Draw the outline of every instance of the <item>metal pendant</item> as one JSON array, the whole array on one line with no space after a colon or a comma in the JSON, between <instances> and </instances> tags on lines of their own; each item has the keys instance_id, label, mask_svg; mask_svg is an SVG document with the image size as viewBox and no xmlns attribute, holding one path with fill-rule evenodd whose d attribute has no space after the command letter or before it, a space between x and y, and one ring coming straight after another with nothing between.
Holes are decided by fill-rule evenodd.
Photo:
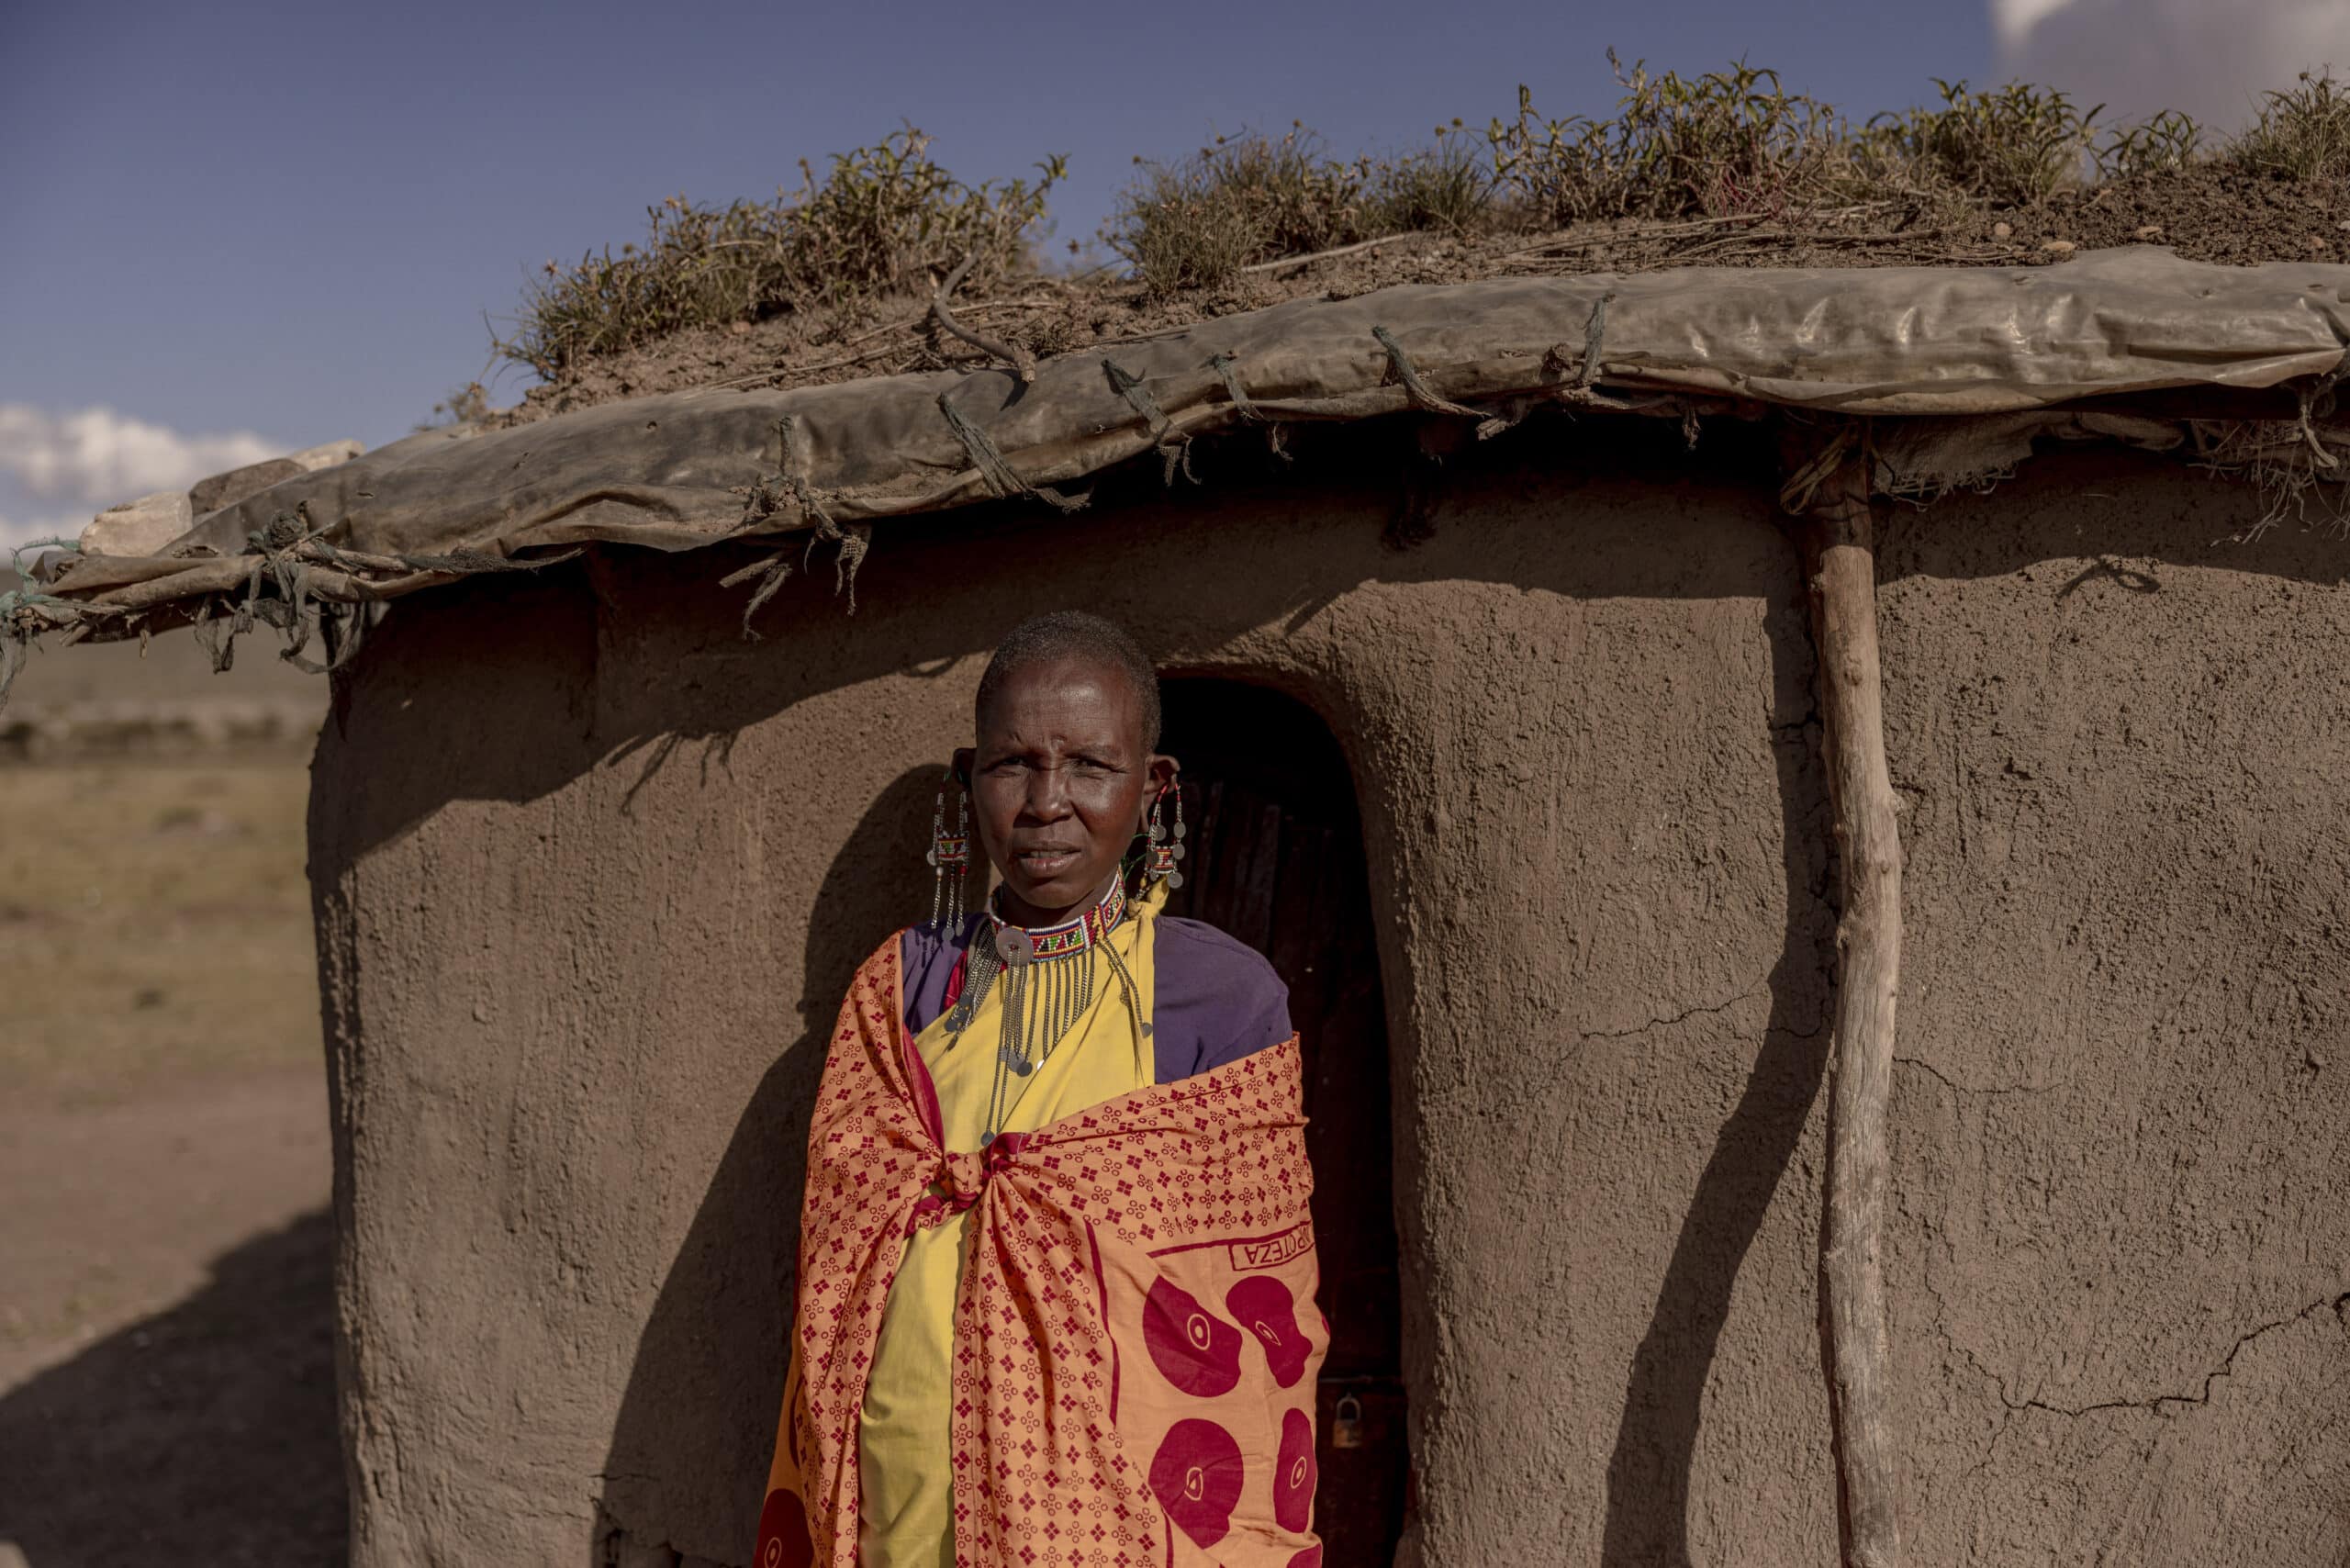
<instances>
[{"instance_id":1,"label":"metal pendant","mask_svg":"<svg viewBox=\"0 0 2350 1568\"><path fill-rule=\"evenodd\" d=\"M1353 1394L1340 1396L1335 1408L1331 1434L1331 1446L1335 1449L1348 1450L1363 1447L1363 1437L1360 1402Z\"/></svg>"},{"instance_id":2,"label":"metal pendant","mask_svg":"<svg viewBox=\"0 0 2350 1568\"><path fill-rule=\"evenodd\" d=\"M999 1051L999 1061L1014 1075L1025 1079L1034 1070L1034 1064L1021 1052L1010 1047L1002 1047Z\"/></svg>"},{"instance_id":3,"label":"metal pendant","mask_svg":"<svg viewBox=\"0 0 2350 1568\"><path fill-rule=\"evenodd\" d=\"M1026 933L1013 927L1002 927L996 933L994 944L998 956L1009 968L1021 969L1028 965L1034 958L1033 944Z\"/></svg>"}]
</instances>

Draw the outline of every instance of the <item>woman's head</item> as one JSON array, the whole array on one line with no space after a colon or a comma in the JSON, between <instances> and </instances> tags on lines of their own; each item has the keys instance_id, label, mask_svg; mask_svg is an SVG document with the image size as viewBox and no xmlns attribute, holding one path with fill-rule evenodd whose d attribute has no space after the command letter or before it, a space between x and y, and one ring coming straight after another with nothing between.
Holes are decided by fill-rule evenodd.
<instances>
[{"instance_id":1,"label":"woman's head","mask_svg":"<svg viewBox=\"0 0 2350 1568\"><path fill-rule=\"evenodd\" d=\"M1004 914L1023 925L1056 922L1102 894L1156 797L1177 775L1175 759L1156 754L1161 710L1155 670L1131 637L1112 622L1081 611L1060 611L1030 619L1001 643L981 678L975 707L976 745L957 753L957 767L969 789L979 845L1003 879Z\"/></svg>"}]
</instances>

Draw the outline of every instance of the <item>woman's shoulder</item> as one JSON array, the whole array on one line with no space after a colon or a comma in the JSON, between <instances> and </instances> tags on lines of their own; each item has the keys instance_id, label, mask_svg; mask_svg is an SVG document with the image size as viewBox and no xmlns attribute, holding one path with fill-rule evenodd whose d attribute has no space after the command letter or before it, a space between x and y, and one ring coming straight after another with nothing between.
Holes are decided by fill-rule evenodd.
<instances>
[{"instance_id":1,"label":"woman's shoulder","mask_svg":"<svg viewBox=\"0 0 2350 1568\"><path fill-rule=\"evenodd\" d=\"M1162 969L1171 962L1181 969L1213 976L1219 983L1276 988L1285 996L1287 991L1269 960L1260 952L1209 923L1186 917L1160 916L1156 923L1159 935L1153 959Z\"/></svg>"},{"instance_id":2,"label":"woman's shoulder","mask_svg":"<svg viewBox=\"0 0 2350 1568\"><path fill-rule=\"evenodd\" d=\"M908 1029L917 1035L947 1008L959 986L960 965L979 916L974 913L957 923L919 923L902 929L895 938L902 974L901 990Z\"/></svg>"},{"instance_id":3,"label":"woman's shoulder","mask_svg":"<svg viewBox=\"0 0 2350 1568\"><path fill-rule=\"evenodd\" d=\"M951 960L968 946L971 931L981 917L973 913L953 923L919 922L901 928L894 937L896 950L910 971L944 957Z\"/></svg>"},{"instance_id":4,"label":"woman's shoulder","mask_svg":"<svg viewBox=\"0 0 2350 1568\"><path fill-rule=\"evenodd\" d=\"M1153 957L1157 1062L1159 1081L1169 1081L1204 1072L1285 1040L1292 1035L1287 989L1270 963L1256 950L1207 923L1175 917L1159 917Z\"/></svg>"}]
</instances>

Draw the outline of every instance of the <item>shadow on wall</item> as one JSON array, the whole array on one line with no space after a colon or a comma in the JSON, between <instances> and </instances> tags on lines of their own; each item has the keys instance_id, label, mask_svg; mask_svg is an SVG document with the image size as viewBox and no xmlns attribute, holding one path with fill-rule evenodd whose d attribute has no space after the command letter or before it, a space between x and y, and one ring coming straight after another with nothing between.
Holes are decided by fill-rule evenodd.
<instances>
[{"instance_id":1,"label":"shadow on wall","mask_svg":"<svg viewBox=\"0 0 2350 1568\"><path fill-rule=\"evenodd\" d=\"M764 1495L786 1372L808 1127L835 1015L856 969L913 907L938 778L936 766L910 769L883 790L863 815L817 890L805 954L806 993L798 1002L802 1033L767 1070L739 1121L641 1335L603 1470L604 1492L587 1562L599 1568L651 1548L647 1561L677 1562L630 1532L632 1520L676 1517L680 1483L731 1514L708 1521L712 1534L737 1545L731 1562L748 1562ZM721 1473L688 1479L674 1473L680 1454L723 1467Z\"/></svg>"},{"instance_id":2,"label":"shadow on wall","mask_svg":"<svg viewBox=\"0 0 2350 1568\"><path fill-rule=\"evenodd\" d=\"M1717 598L1756 591L1702 554L1655 558L1635 579L1598 554L1571 560L1475 544L1464 520L1540 482L1569 507L1645 487L1685 518L1711 513L1777 525L1775 462L1755 431L1710 428L1695 459L1675 427L1608 432L1529 422L1528 429L1449 458L1428 501L1432 540L1333 563L1325 579L1242 575L1209 601L1156 593L1132 568L1138 533L1195 529L1200 550L1214 548L1212 516L1261 511L1278 523L1335 514L1375 543L1403 482L1364 480L1395 466L1393 431L1375 425L1317 431L1333 463L1242 469L1211 510L1148 477L1105 480L1088 516L1117 520L1081 537L1013 501L958 511L954 530L915 533L916 548L878 544L860 568L857 634L777 658L778 642L746 639L739 617L749 589L718 589L717 580L755 555L749 543L676 555L614 548L536 573L485 576L428 593L386 623L335 691L330 726L340 734L357 683L389 679L405 693L457 691L498 723L433 729L431 746L367 751L370 793L336 841L339 857L354 862L454 799L530 801L557 791L597 766L633 765L639 787L667 767L722 760L734 736L812 694L885 676L941 673L1041 606L1013 563L1060 553L1059 600L1092 607L1152 636L1210 645L1251 626L1303 627L1344 593L1365 585L1479 581L1581 597ZM2188 482L2140 455L2091 449L2041 457L1992 496L1956 493L1928 512L1879 507L1878 586L1918 576L1973 578L2028 571L2043 560L2098 562L2048 586L2064 599L2108 577L2137 595L2162 591L2144 564L2220 566L2299 582L2343 582L2350 552L2319 534L2255 537L2265 501L2255 487L2213 479ZM629 651L603 647L599 622L672 618L705 637L690 666L606 692L559 666L568 647L595 648L626 669ZM768 639L799 616L841 613L818 573L793 579L756 622ZM529 625L537 663L514 647L512 626ZM956 611L941 614L939 584L954 584ZM1800 601L1788 634L1808 648ZM1990 507L2005 526L1976 526Z\"/></svg>"},{"instance_id":3,"label":"shadow on wall","mask_svg":"<svg viewBox=\"0 0 2350 1568\"><path fill-rule=\"evenodd\" d=\"M1830 822L1816 708L1798 722L1773 727L1771 737L1781 808L1787 925L1784 947L1767 980L1772 1003L1765 1033L1738 1102L1720 1128L1682 1221L1649 1324L1635 1352L1606 1478L1603 1568L1690 1568L1689 1493L1705 1395L1741 1264L1793 1160L1824 1076L1829 1049L1834 919L1830 898ZM1765 622L1778 689L1814 690L1814 661L1806 607L1801 599L1774 600ZM1792 1391L1796 1398L1822 1398L1818 1388Z\"/></svg>"},{"instance_id":4,"label":"shadow on wall","mask_svg":"<svg viewBox=\"0 0 2350 1568\"><path fill-rule=\"evenodd\" d=\"M14 1542L30 1568L143 1568L158 1562L204 1563L212 1568L341 1564L348 1559L347 1506L335 1406L331 1226L324 1210L241 1245L213 1263L209 1283L182 1303L96 1342L73 1360L36 1376L0 1399L0 1542Z\"/></svg>"}]
</instances>

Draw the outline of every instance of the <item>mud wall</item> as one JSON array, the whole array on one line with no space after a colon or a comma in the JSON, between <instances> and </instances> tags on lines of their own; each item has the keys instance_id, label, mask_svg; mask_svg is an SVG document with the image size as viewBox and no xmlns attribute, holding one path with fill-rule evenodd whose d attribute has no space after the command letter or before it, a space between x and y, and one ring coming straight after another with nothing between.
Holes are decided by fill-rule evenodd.
<instances>
[{"instance_id":1,"label":"mud wall","mask_svg":"<svg viewBox=\"0 0 2350 1568\"><path fill-rule=\"evenodd\" d=\"M1398 1211L1421 1513L1405 1554L1427 1562L1832 1564L1838 1541L1814 1281L1833 896L1800 588L1760 473L1555 460L1454 465L1424 543L1389 549L1393 489L1303 480L1104 510L1065 521L968 517L885 532L843 614L825 572L790 585L748 644L708 561L630 556L565 578L490 585L401 607L339 692L319 751L311 829L337 1126L342 1367L357 1563L746 1562L781 1383L803 1130L824 1031L851 968L918 907L930 792L993 638L1033 610L1082 604L1123 619L1171 666L1277 684L1326 717L1355 770L1393 1038ZM1915 1562L2334 1563L2350 1539L2348 1070L2350 848L2349 544L2291 529L2234 545L2258 498L2148 462L2052 458L1997 493L1890 518L1883 566L1889 736L1910 854L1891 1261Z\"/></svg>"}]
</instances>

